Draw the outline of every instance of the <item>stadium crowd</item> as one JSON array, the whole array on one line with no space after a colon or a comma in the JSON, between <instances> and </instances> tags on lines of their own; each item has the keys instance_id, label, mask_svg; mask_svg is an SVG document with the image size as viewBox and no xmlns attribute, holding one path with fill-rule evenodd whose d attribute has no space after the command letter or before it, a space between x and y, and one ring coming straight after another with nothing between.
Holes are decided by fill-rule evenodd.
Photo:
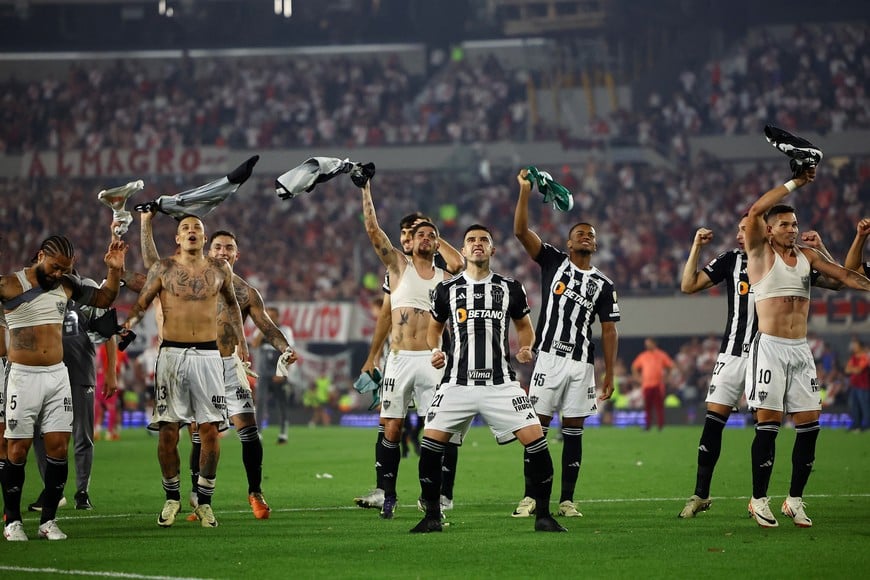
<instances>
[{"instance_id":1,"label":"stadium crowd","mask_svg":"<svg viewBox=\"0 0 870 580\"><path fill-rule=\"evenodd\" d=\"M716 239L708 254L734 246L735 225L753 197L783 177L785 167L758 165L740 176L733 167L705 159L676 171L639 165L590 162L581 167L546 168L574 191L575 209L566 215L533 203L534 219L544 239L559 246L565 228L578 219L588 220L597 227L599 248L595 264L612 278L622 295L677 294L679 275L695 229L703 225L715 231ZM381 266L367 248L356 187L345 177L332 180L290 202L277 199L272 176L258 175L205 220L211 228L229 228L238 235L245 255L236 268L262 290L269 300L358 300L361 288L378 291ZM522 280L532 296L537 296L537 274L511 233L515 198L511 170L495 171L493 181L487 184L442 173L378 173L373 183L373 194L378 201L380 218L389 235L397 235L398 218L417 209L431 215L440 225L444 239L456 244L464 227L479 219L491 224L500 250L496 258L501 268ZM97 191L120 183L102 183L95 180L31 181L8 179L0 182L0 226L6 234L3 240L0 267L7 272L30 255L49 231L62 230L81 248L79 270L99 273L103 250L93 233L103 228L110 212L96 200ZM842 260L854 236L856 221L869 212L870 157L851 162L824 166L814 185L812 203L805 203L798 212L801 230L818 230L831 253ZM182 191L200 183L169 180L147 183L145 191L135 195L136 202ZM131 245L129 265L142 264L138 249L138 228L134 225L126 236ZM172 239L173 219L155 219L157 239ZM46 207L71 211L46 211Z\"/></svg>"},{"instance_id":2,"label":"stadium crowd","mask_svg":"<svg viewBox=\"0 0 870 580\"><path fill-rule=\"evenodd\" d=\"M509 66L491 54L479 57L449 59L428 78L407 69L398 57L351 59L347 57L277 57L169 59L157 63L123 58L104 68L74 62L63 79L55 76L26 82L13 76L0 80L0 98L4 104L0 129L0 151L12 154L34 149L146 148L205 145L258 149L262 148L457 143L553 138L561 133L537 113L527 87L549 88L543 79L556 77ZM870 128L870 103L865 87L870 62L867 27L845 24L800 27L775 33L762 30L748 36L721 57L684 72L648 95L637 95L647 105L630 111L621 108L604 117L594 116L584 137L665 147L685 159L687 136L753 134L767 122L787 129L825 133Z\"/></svg>"}]
</instances>

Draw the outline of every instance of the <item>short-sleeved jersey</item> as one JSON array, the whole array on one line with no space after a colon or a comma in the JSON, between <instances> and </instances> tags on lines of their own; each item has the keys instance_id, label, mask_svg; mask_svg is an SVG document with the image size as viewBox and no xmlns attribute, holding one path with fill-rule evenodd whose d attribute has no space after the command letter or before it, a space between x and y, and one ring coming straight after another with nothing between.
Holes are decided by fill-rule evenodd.
<instances>
[{"instance_id":1,"label":"short-sleeved jersey","mask_svg":"<svg viewBox=\"0 0 870 580\"><path fill-rule=\"evenodd\" d=\"M545 352L583 362L594 363L594 344L592 340L592 325L596 318L602 322L619 322L620 316L617 295L612 281L594 266L588 270L583 270L574 265L567 254L545 243L535 260L541 266L542 292L542 305L536 329L536 350Z\"/></svg>"},{"instance_id":2,"label":"short-sleeved jersey","mask_svg":"<svg viewBox=\"0 0 870 580\"><path fill-rule=\"evenodd\" d=\"M446 352L447 360L442 383L460 385L501 385L515 380L516 374L510 364L508 337L511 321L521 319L530 312L526 294L522 284L511 278L492 273L482 280L476 281L462 273L438 284L433 292L431 314L436 321L444 323L451 336L451 349Z\"/></svg>"},{"instance_id":3,"label":"short-sleeved jersey","mask_svg":"<svg viewBox=\"0 0 870 580\"><path fill-rule=\"evenodd\" d=\"M707 264L703 269L714 285L725 282L728 302L728 317L719 352L736 356L743 356L748 353L748 347L757 330L757 320L755 310L755 297L750 286L747 273L747 254L741 250L737 248L722 253Z\"/></svg>"}]
</instances>

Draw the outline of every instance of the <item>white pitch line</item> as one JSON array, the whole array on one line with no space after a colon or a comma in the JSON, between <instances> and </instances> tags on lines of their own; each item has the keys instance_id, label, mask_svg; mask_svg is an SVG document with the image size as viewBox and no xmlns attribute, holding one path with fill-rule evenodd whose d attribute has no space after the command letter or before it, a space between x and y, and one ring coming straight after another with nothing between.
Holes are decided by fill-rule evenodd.
<instances>
[{"instance_id":1,"label":"white pitch line","mask_svg":"<svg viewBox=\"0 0 870 580\"><path fill-rule=\"evenodd\" d=\"M643 502L685 502L686 497L649 497L577 499L576 502L582 504L597 504ZM340 506L332 506L297 508L272 508L272 513L292 513L338 511L356 511L363 509L353 505L344 505ZM73 517L65 517L59 514L58 520L76 520L129 518L134 517L150 517L150 514L136 513L125 513L127 514L85 515ZM857 493L853 494L805 494L802 498L824 498L870 498L870 493ZM463 502L459 501L454 504L458 507L502 506L514 505L515 501L511 503L491 502L481 503ZM748 501L749 496L712 496L713 500L720 501L739 500ZM250 513L250 510L219 510L216 515L227 514L241 514ZM411 504L399 504L403 508L417 507L415 502Z\"/></svg>"},{"instance_id":2,"label":"white pitch line","mask_svg":"<svg viewBox=\"0 0 870 580\"><path fill-rule=\"evenodd\" d=\"M21 573L31 573L64 575L75 576L86 576L110 578L117 578L141 580L210 580L203 578L168 576L157 576L107 571L68 570L53 568L39 568L8 566L0 565L0 570Z\"/></svg>"}]
</instances>

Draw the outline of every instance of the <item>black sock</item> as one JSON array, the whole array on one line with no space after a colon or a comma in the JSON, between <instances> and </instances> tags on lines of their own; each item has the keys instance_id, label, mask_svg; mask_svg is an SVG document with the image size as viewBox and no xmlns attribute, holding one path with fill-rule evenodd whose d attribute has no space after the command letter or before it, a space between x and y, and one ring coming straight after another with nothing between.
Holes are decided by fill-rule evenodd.
<instances>
[{"instance_id":1,"label":"black sock","mask_svg":"<svg viewBox=\"0 0 870 580\"><path fill-rule=\"evenodd\" d=\"M452 500L458 460L458 445L447 443L445 447L441 471L442 475L441 490L441 494L447 498Z\"/></svg>"},{"instance_id":2,"label":"black sock","mask_svg":"<svg viewBox=\"0 0 870 580\"><path fill-rule=\"evenodd\" d=\"M248 482L248 493L261 493L263 452L263 448L256 425L252 425L238 430L238 436L242 445L242 458Z\"/></svg>"},{"instance_id":3,"label":"black sock","mask_svg":"<svg viewBox=\"0 0 870 580\"><path fill-rule=\"evenodd\" d=\"M707 411L704 425L699 443L698 452L696 483L694 494L706 500L710 495L710 488L714 470L721 451L722 434L727 421L726 417L712 411Z\"/></svg>"},{"instance_id":4,"label":"black sock","mask_svg":"<svg viewBox=\"0 0 870 580\"><path fill-rule=\"evenodd\" d=\"M192 435L192 446L189 460L189 464L191 480L192 485L191 490L195 492L198 484L200 455L201 453L201 440L198 432L194 431Z\"/></svg>"},{"instance_id":5,"label":"black sock","mask_svg":"<svg viewBox=\"0 0 870 580\"><path fill-rule=\"evenodd\" d=\"M773 468L775 448L775 442L780 426L778 422L758 422L755 427L756 431L751 449L752 469L753 497L757 499L767 496L769 484Z\"/></svg>"},{"instance_id":6,"label":"black sock","mask_svg":"<svg viewBox=\"0 0 870 580\"><path fill-rule=\"evenodd\" d=\"M6 520L7 524L22 519L20 510L23 485L25 480L25 464L16 464L7 459L5 470L5 484L6 486L4 495Z\"/></svg>"},{"instance_id":7,"label":"black sock","mask_svg":"<svg viewBox=\"0 0 870 580\"><path fill-rule=\"evenodd\" d=\"M164 478L162 481L162 485L164 490L166 499L180 501L180 479L177 475L169 479ZM194 484L193 491L196 492L196 484Z\"/></svg>"},{"instance_id":8,"label":"black sock","mask_svg":"<svg viewBox=\"0 0 870 580\"><path fill-rule=\"evenodd\" d=\"M45 485L43 495L44 500L41 514L40 523L44 523L56 518L58 504L64 493L64 488L68 474L68 462L66 458L62 459L58 459L46 456Z\"/></svg>"},{"instance_id":9,"label":"black sock","mask_svg":"<svg viewBox=\"0 0 870 580\"><path fill-rule=\"evenodd\" d=\"M523 454L524 468L524 497L534 497L534 485L528 476L529 456L528 448L524 448ZM546 438L550 427L541 425L544 437Z\"/></svg>"},{"instance_id":10,"label":"black sock","mask_svg":"<svg viewBox=\"0 0 870 580\"><path fill-rule=\"evenodd\" d=\"M525 466L525 475L532 485L532 496L536 501L536 519L550 516L549 505L551 495L554 471L551 457L545 436L525 446L528 453L528 462Z\"/></svg>"},{"instance_id":11,"label":"black sock","mask_svg":"<svg viewBox=\"0 0 870 580\"><path fill-rule=\"evenodd\" d=\"M378 467L382 480L385 497L395 497L397 476L401 454L399 447L399 442L393 442L384 437L378 449L376 458Z\"/></svg>"},{"instance_id":12,"label":"black sock","mask_svg":"<svg viewBox=\"0 0 870 580\"><path fill-rule=\"evenodd\" d=\"M815 451L817 440L820 430L820 426L818 421L795 425L796 437L792 454L792 474L789 495L793 497L802 497L804 489L812 469L815 457Z\"/></svg>"},{"instance_id":13,"label":"black sock","mask_svg":"<svg viewBox=\"0 0 870 580\"><path fill-rule=\"evenodd\" d=\"M379 425L378 430L375 449L376 461L376 489L384 490L382 470L378 459L382 441L383 441L385 429L384 425Z\"/></svg>"},{"instance_id":14,"label":"black sock","mask_svg":"<svg viewBox=\"0 0 870 580\"><path fill-rule=\"evenodd\" d=\"M207 475L201 474L198 480L196 489L197 493L198 504L201 505L211 504L215 488L215 483L216 475Z\"/></svg>"},{"instance_id":15,"label":"black sock","mask_svg":"<svg viewBox=\"0 0 870 580\"><path fill-rule=\"evenodd\" d=\"M422 440L418 472L421 489L421 496L425 503L428 517L440 518L440 500L439 496L442 482L442 462L445 451L445 444L424 436Z\"/></svg>"},{"instance_id":16,"label":"black sock","mask_svg":"<svg viewBox=\"0 0 870 580\"><path fill-rule=\"evenodd\" d=\"M563 444L562 457L561 490L560 503L563 501L573 501L576 484L578 480L582 459L582 443L583 427L562 427Z\"/></svg>"}]
</instances>

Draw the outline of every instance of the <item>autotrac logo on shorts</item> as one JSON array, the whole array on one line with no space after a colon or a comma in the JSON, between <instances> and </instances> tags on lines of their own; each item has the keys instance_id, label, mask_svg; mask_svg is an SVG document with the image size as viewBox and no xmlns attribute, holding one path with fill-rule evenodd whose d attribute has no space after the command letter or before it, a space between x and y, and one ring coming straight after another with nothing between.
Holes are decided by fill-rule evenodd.
<instances>
[{"instance_id":1,"label":"autotrac logo on shorts","mask_svg":"<svg viewBox=\"0 0 870 580\"><path fill-rule=\"evenodd\" d=\"M73 412L73 408L72 399L71 397L64 397L63 401L64 411L67 412Z\"/></svg>"},{"instance_id":2,"label":"autotrac logo on shorts","mask_svg":"<svg viewBox=\"0 0 870 580\"><path fill-rule=\"evenodd\" d=\"M463 323L470 319L504 320L505 313L501 310L483 309L476 309L468 310L464 308L457 308L456 313L457 323Z\"/></svg>"},{"instance_id":3,"label":"autotrac logo on shorts","mask_svg":"<svg viewBox=\"0 0 870 580\"><path fill-rule=\"evenodd\" d=\"M514 397L511 402L516 412L518 412L530 409L533 409L533 405L527 396L523 395L523 396Z\"/></svg>"},{"instance_id":4,"label":"autotrac logo on shorts","mask_svg":"<svg viewBox=\"0 0 870 580\"><path fill-rule=\"evenodd\" d=\"M583 307L591 310L594 307L594 303L570 288L562 281L558 281L553 287L553 294L567 298L577 303Z\"/></svg>"},{"instance_id":5,"label":"autotrac logo on shorts","mask_svg":"<svg viewBox=\"0 0 870 580\"><path fill-rule=\"evenodd\" d=\"M811 381L811 392L820 392L820 383L818 379L819 378L812 378Z\"/></svg>"},{"instance_id":6,"label":"autotrac logo on shorts","mask_svg":"<svg viewBox=\"0 0 870 580\"><path fill-rule=\"evenodd\" d=\"M467 372L467 377L471 380L491 380L493 376L493 369L472 369Z\"/></svg>"},{"instance_id":7,"label":"autotrac logo on shorts","mask_svg":"<svg viewBox=\"0 0 870 580\"><path fill-rule=\"evenodd\" d=\"M212 402L215 409L220 410L224 410L226 407L226 397L221 395L221 396L216 395L211 397Z\"/></svg>"},{"instance_id":8,"label":"autotrac logo on shorts","mask_svg":"<svg viewBox=\"0 0 870 580\"><path fill-rule=\"evenodd\" d=\"M236 398L238 401L247 400L251 398L251 393L249 390L239 386L236 390Z\"/></svg>"}]
</instances>

